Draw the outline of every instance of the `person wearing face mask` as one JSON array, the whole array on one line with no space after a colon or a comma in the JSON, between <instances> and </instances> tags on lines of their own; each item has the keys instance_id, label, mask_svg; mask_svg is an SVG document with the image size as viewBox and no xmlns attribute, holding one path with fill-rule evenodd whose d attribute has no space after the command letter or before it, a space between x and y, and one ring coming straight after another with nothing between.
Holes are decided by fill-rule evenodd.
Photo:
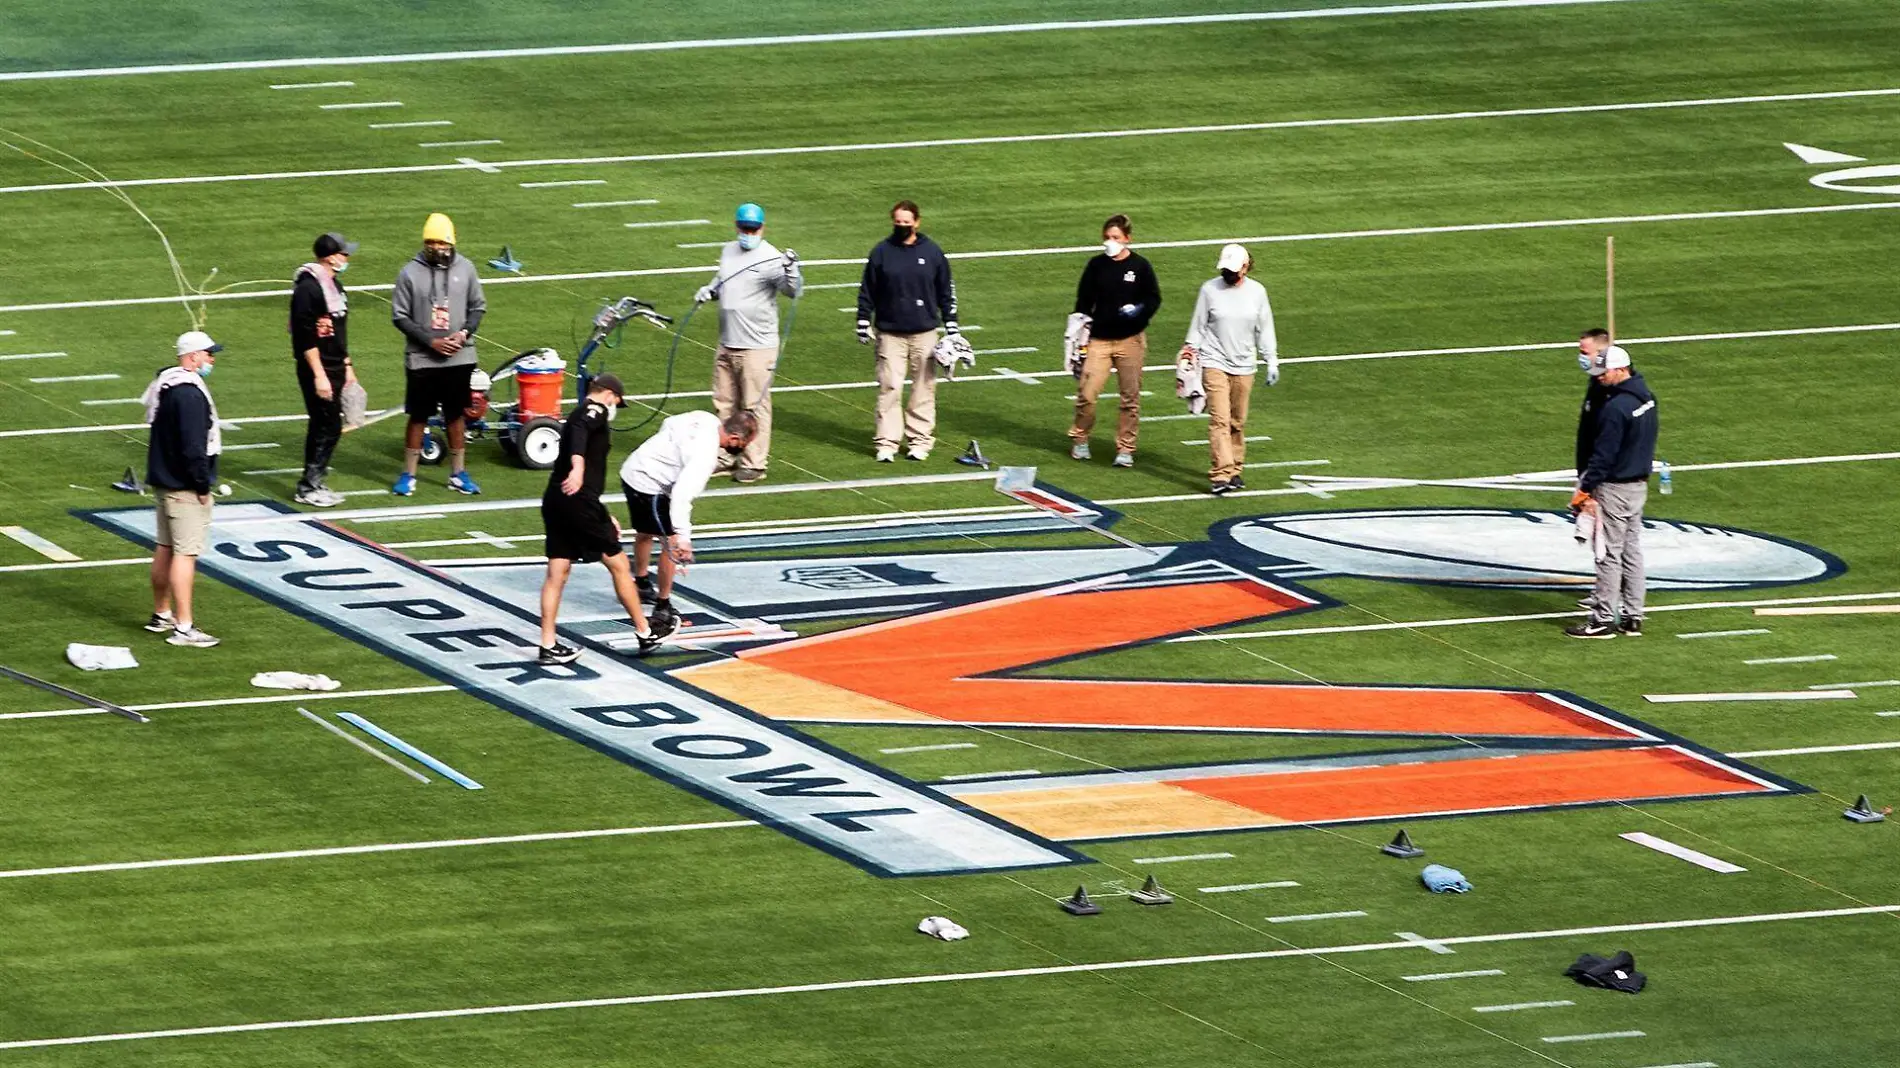
<instances>
[{"instance_id":1,"label":"person wearing face mask","mask_svg":"<svg viewBox=\"0 0 1900 1068\"><path fill-rule=\"evenodd\" d=\"M858 292L857 339L862 344L876 343L878 396L876 404L874 451L877 462L893 462L901 436L907 440L907 458L916 461L926 460L934 444L936 363L932 356L940 323L947 337L959 335L955 289L944 250L919 230L920 214L916 203L903 199L892 208L892 234L870 250ZM907 376L911 384L908 405L903 402L902 391Z\"/></svg>"},{"instance_id":2,"label":"person wearing face mask","mask_svg":"<svg viewBox=\"0 0 1900 1068\"><path fill-rule=\"evenodd\" d=\"M456 230L448 216L438 213L430 215L424 225L422 250L400 270L391 295L392 321L405 338L405 410L407 417L403 473L393 482L392 493L404 496L414 495L423 439L429 419L439 411L443 419L451 470L448 487L463 494L479 494L481 489L465 470L465 413L470 401L470 377L476 365L476 348L473 340L487 308L475 266L456 251Z\"/></svg>"},{"instance_id":3,"label":"person wearing face mask","mask_svg":"<svg viewBox=\"0 0 1900 1068\"><path fill-rule=\"evenodd\" d=\"M1132 231L1128 216L1116 213L1103 225L1104 251L1090 259L1079 282L1074 311L1089 332L1076 393L1074 422L1069 432L1072 459L1090 459L1089 437L1095 422L1097 399L1112 368L1118 379L1120 408L1113 467L1132 467L1137 442L1142 372L1146 351L1145 329L1161 304L1161 294L1150 262L1128 248Z\"/></svg>"},{"instance_id":4,"label":"person wearing face mask","mask_svg":"<svg viewBox=\"0 0 1900 1068\"><path fill-rule=\"evenodd\" d=\"M638 651L643 656L673 631L673 624L644 612L622 544L620 527L601 500L611 440L610 423L624 399L624 388L618 376L608 373L591 379L588 394L564 422L559 455L551 471L541 504L546 536L547 569L540 597L541 629L538 663L545 665L572 663L581 653L558 639L557 621L564 588L575 562L601 561L609 570L616 595L628 613L638 639Z\"/></svg>"},{"instance_id":5,"label":"person wearing face mask","mask_svg":"<svg viewBox=\"0 0 1900 1068\"><path fill-rule=\"evenodd\" d=\"M1580 339L1579 364L1594 379L1586 403L1595 402L1580 421L1578 483L1570 506L1586 514L1594 528L1596 580L1588 604L1589 620L1564 630L1568 636L1589 640L1642 636L1645 592L1645 571L1641 540L1647 485L1654 463L1659 425L1656 399L1624 348L1613 344L1607 330L1588 331ZM1583 447L1586 434L1590 439L1587 455Z\"/></svg>"},{"instance_id":6,"label":"person wearing face mask","mask_svg":"<svg viewBox=\"0 0 1900 1068\"><path fill-rule=\"evenodd\" d=\"M342 432L342 394L356 379L347 344L347 296L337 276L345 271L358 245L336 233L324 233L313 244L314 260L297 269L291 298L289 324L297 378L308 418L304 449L304 467L294 498L297 502L327 509L343 502L343 498L325 485L329 463Z\"/></svg>"},{"instance_id":7,"label":"person wearing face mask","mask_svg":"<svg viewBox=\"0 0 1900 1068\"><path fill-rule=\"evenodd\" d=\"M678 624L679 614L670 603L675 572L693 562L692 507L718 465L740 455L762 430L758 418L744 410L723 418L704 410L667 417L658 431L625 459L619 473L635 540L632 566L641 596L653 596L654 619L668 621L668 632ZM656 587L649 574L655 540L664 538Z\"/></svg>"},{"instance_id":8,"label":"person wearing face mask","mask_svg":"<svg viewBox=\"0 0 1900 1068\"><path fill-rule=\"evenodd\" d=\"M176 338L177 364L159 372L141 397L150 431L146 480L156 499L155 547L150 575L155 607L145 630L167 636L168 644L204 648L215 646L221 641L196 627L192 595L197 558L204 552L211 520L213 490L217 484L221 437L216 409L205 379L212 373L216 354L223 348L202 331L192 330Z\"/></svg>"},{"instance_id":9,"label":"person wearing face mask","mask_svg":"<svg viewBox=\"0 0 1900 1068\"><path fill-rule=\"evenodd\" d=\"M696 294L696 303L719 302L720 340L714 363L713 394L714 409L723 421L741 410L753 413L758 423L757 434L740 457L722 459L714 474L731 473L734 481L742 484L762 481L766 476L771 430L771 385L780 349L778 299L782 295L796 300L802 295L804 284L795 250L780 251L765 239L765 211L757 203L745 203L735 211L736 239L723 247L715 277Z\"/></svg>"},{"instance_id":10,"label":"person wearing face mask","mask_svg":"<svg viewBox=\"0 0 1900 1068\"><path fill-rule=\"evenodd\" d=\"M1245 436L1251 391L1258 363L1266 364L1268 386L1276 385L1280 375L1273 313L1264 286L1248 277L1252 267L1251 256L1241 244L1226 244L1217 261L1219 276L1204 283L1200 288L1179 359L1182 364L1199 364L1209 417L1210 467L1210 493L1219 496L1244 487Z\"/></svg>"}]
</instances>

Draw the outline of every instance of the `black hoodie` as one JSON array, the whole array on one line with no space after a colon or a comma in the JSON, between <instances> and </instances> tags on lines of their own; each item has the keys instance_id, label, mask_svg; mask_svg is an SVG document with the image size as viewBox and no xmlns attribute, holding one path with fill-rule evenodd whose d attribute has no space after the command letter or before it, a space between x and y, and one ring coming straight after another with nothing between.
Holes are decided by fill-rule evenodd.
<instances>
[{"instance_id":1,"label":"black hoodie","mask_svg":"<svg viewBox=\"0 0 1900 1068\"><path fill-rule=\"evenodd\" d=\"M942 249L930 238L918 231L915 242L907 245L888 237L869 252L860 285L857 310L859 319L872 321L880 334L920 334L955 321L958 314L950 267Z\"/></svg>"},{"instance_id":2,"label":"black hoodie","mask_svg":"<svg viewBox=\"0 0 1900 1068\"><path fill-rule=\"evenodd\" d=\"M1586 469L1581 473L1580 488L1587 492L1606 482L1624 483L1646 481L1652 470L1658 431L1657 403L1640 373L1632 371L1630 377L1617 385L1604 387L1605 398L1597 414L1595 440Z\"/></svg>"}]
</instances>

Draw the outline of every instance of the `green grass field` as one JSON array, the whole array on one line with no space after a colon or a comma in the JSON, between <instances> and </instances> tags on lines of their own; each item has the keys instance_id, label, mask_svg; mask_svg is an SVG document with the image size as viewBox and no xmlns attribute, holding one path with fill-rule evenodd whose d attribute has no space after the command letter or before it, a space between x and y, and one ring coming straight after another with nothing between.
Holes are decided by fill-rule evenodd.
<instances>
[{"instance_id":1,"label":"green grass field","mask_svg":"<svg viewBox=\"0 0 1900 1068\"><path fill-rule=\"evenodd\" d=\"M1169 17L1307 9L1310 3L783 3L753 14L713 4L158 4L14 2L0 17L0 524L46 538L78 563L0 538L0 664L151 713L149 725L71 710L63 699L0 679L0 1066L815 1065L1795 1066L1891 1064L1900 1029L1878 995L1900 979L1900 871L1893 826L1842 820L1855 796L1900 797L1900 659L1890 614L1763 616L1710 602L1822 598L1841 606L1900 599L1894 356L1900 325L1900 198L1809 184L1822 172L1900 164L1900 15L1875 0L1623 0L1184 22ZM1645 638L1583 643L1561 637L1576 590L1414 582L1315 567L1284 579L1335 603L1291 618L1202 627L1162 598L1151 633L1238 637L1135 645L1027 671L1031 677L1339 685L1560 691L1802 789L1717 800L1608 804L1355 820L1356 790L1327 801L1349 816L1220 833L1073 836L1080 864L890 879L537 724L481 691L206 576L197 615L222 646L182 650L149 635L143 549L78 513L145 504L108 488L146 449L135 397L197 311L226 350L211 381L227 430L227 503L290 500L302 431L280 292L320 231L353 237L351 345L374 408L398 402L403 379L385 294L431 211L448 212L478 265L509 244L526 274L490 271L482 363L545 344L570 355L597 305L629 292L683 316L728 215L744 199L767 206L771 238L811 264L781 365L769 493L721 493L699 505L701 524L855 522L1010 504L950 460L966 442L1122 516L1114 530L1151 546L1199 545L1222 520L1363 509L1562 509L1562 492L1370 482L1307 494L1289 475L1444 481L1566 468L1582 385L1568 341L1604 319L1604 237L1617 238L1616 327L1659 397L1675 493L1649 497L1651 518L1761 533L1838 557L1846 569L1797 586L1654 590ZM1274 304L1285 367L1279 387L1256 390L1249 463L1327 462L1249 471L1249 494L1207 497L1204 431L1152 370L1138 465L1111 471L1107 403L1090 464L1070 462L1058 336L1080 268L1107 214L1128 212L1165 293L1148 362L1165 364L1222 241L1246 240ZM1350 735L903 724L786 726L935 796L982 772L1104 773L1427 750L1477 756L1502 743L1425 725ZM894 199L913 198L953 264L980 366L939 391L938 450L922 465L871 461L871 358L852 338L853 283ZM536 566L543 473L510 466L492 440L469 447L483 512L428 467L412 501L380 495L400 466L400 418L345 436L331 484L353 495L336 527L434 567L503 556ZM573 54L20 78L18 72L925 29L941 35ZM706 575L736 559L1105 548L1091 533L1004 533L705 555ZM298 715L357 711L484 784L416 783ZM668 334L630 327L606 363L652 406L666 393ZM1636 997L1574 985L1561 972L1579 953L1631 949L1651 986ZM667 411L704 406L715 328L708 314L684 330ZM245 703L256 671L327 672L344 696ZM106 189L52 187L111 178L218 297L183 304L154 229ZM1644 695L1815 690L1838 682L1852 699L1650 703ZM68 641L133 647L138 670L83 674L62 658ZM1123 621L1080 615L1023 640L1029 661ZM1642 831L1746 867L1723 875L1619 839ZM1426 861L1461 868L1476 892L1433 896L1416 879ZM854 632L889 612L785 621L802 636ZM1153 873L1178 901L1148 910L1117 893ZM1144 25L975 31L1004 23L1147 18ZM973 934L945 945L912 930L937 913ZM1055 907L1080 882L1104 907L1083 919ZM1428 850L1421 861L1378 853L1401 826ZM883 669L900 677L951 653L923 645ZM671 653L642 663L653 681L707 658ZM1786 142L1858 158L1808 164Z\"/></svg>"}]
</instances>

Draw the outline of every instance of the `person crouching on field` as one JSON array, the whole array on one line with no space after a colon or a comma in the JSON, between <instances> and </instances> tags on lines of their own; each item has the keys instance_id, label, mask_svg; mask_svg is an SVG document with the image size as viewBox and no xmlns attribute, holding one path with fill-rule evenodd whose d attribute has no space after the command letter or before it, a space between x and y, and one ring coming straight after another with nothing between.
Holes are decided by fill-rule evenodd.
<instances>
[{"instance_id":1,"label":"person crouching on field","mask_svg":"<svg viewBox=\"0 0 1900 1068\"><path fill-rule=\"evenodd\" d=\"M1217 264L1219 276L1201 285L1178 362L1185 373L1198 366L1206 400L1211 458L1209 491L1216 496L1244 488L1245 438L1250 399L1257 363L1266 364L1268 387L1277 384L1279 373L1276 332L1271 307L1264 286L1248 277L1252 267L1251 255L1239 244L1228 244L1222 248Z\"/></svg>"},{"instance_id":2,"label":"person crouching on field","mask_svg":"<svg viewBox=\"0 0 1900 1068\"><path fill-rule=\"evenodd\" d=\"M626 458L619 474L634 534L634 578L643 596L653 594L655 626L664 621L670 634L680 618L670 601L676 571L692 562L692 507L719 463L740 455L756 440L761 428L760 420L750 411L738 411L723 420L713 412L697 411L667 417L657 432ZM655 539L665 539L660 556L658 583L655 588L648 573Z\"/></svg>"},{"instance_id":3,"label":"person crouching on field","mask_svg":"<svg viewBox=\"0 0 1900 1068\"><path fill-rule=\"evenodd\" d=\"M674 631L673 623L657 618L649 628L620 539L620 528L601 500L611 436L610 424L624 397L624 387L616 375L606 373L592 379L587 397L564 422L559 457L554 465L541 504L546 534L547 570L540 596L541 624L539 664L567 664L579 659L580 651L558 641L557 622L562 593L574 563L600 560L611 574L616 595L628 613L638 638L638 651L643 656Z\"/></svg>"},{"instance_id":4,"label":"person crouching on field","mask_svg":"<svg viewBox=\"0 0 1900 1068\"><path fill-rule=\"evenodd\" d=\"M1127 215L1115 214L1103 226L1104 251L1090 259L1079 282L1074 314L1089 333L1077 386L1074 422L1069 432L1073 460L1090 459L1089 437L1096 419L1096 402L1111 369L1117 375L1120 403L1113 467L1133 467L1138 432L1142 373L1146 352L1145 328L1162 303L1154 270L1147 260L1130 249L1131 225Z\"/></svg>"}]
</instances>

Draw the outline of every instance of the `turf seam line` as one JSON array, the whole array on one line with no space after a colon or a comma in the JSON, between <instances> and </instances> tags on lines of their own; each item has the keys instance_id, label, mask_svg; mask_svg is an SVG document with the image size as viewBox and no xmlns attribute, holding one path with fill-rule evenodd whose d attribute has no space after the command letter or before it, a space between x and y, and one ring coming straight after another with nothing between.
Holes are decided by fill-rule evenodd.
<instances>
[{"instance_id":1,"label":"turf seam line","mask_svg":"<svg viewBox=\"0 0 1900 1068\"><path fill-rule=\"evenodd\" d=\"M530 1003L188 1027L144 1031L0 1041L1 1050L322 1027L513 1014L530 1012L716 1000L938 984L942 983L1118 971L1212 963L1222 963L1416 949L1416 943L1403 941L1066 964L971 972L941 973L758 987L692 991ZM1900 912L1900 904L1737 916L1451 937L1439 942L1464 944L1570 938L1588 935L1712 927ZM1552 1036L1564 1041L1575 1036Z\"/></svg>"}]
</instances>

